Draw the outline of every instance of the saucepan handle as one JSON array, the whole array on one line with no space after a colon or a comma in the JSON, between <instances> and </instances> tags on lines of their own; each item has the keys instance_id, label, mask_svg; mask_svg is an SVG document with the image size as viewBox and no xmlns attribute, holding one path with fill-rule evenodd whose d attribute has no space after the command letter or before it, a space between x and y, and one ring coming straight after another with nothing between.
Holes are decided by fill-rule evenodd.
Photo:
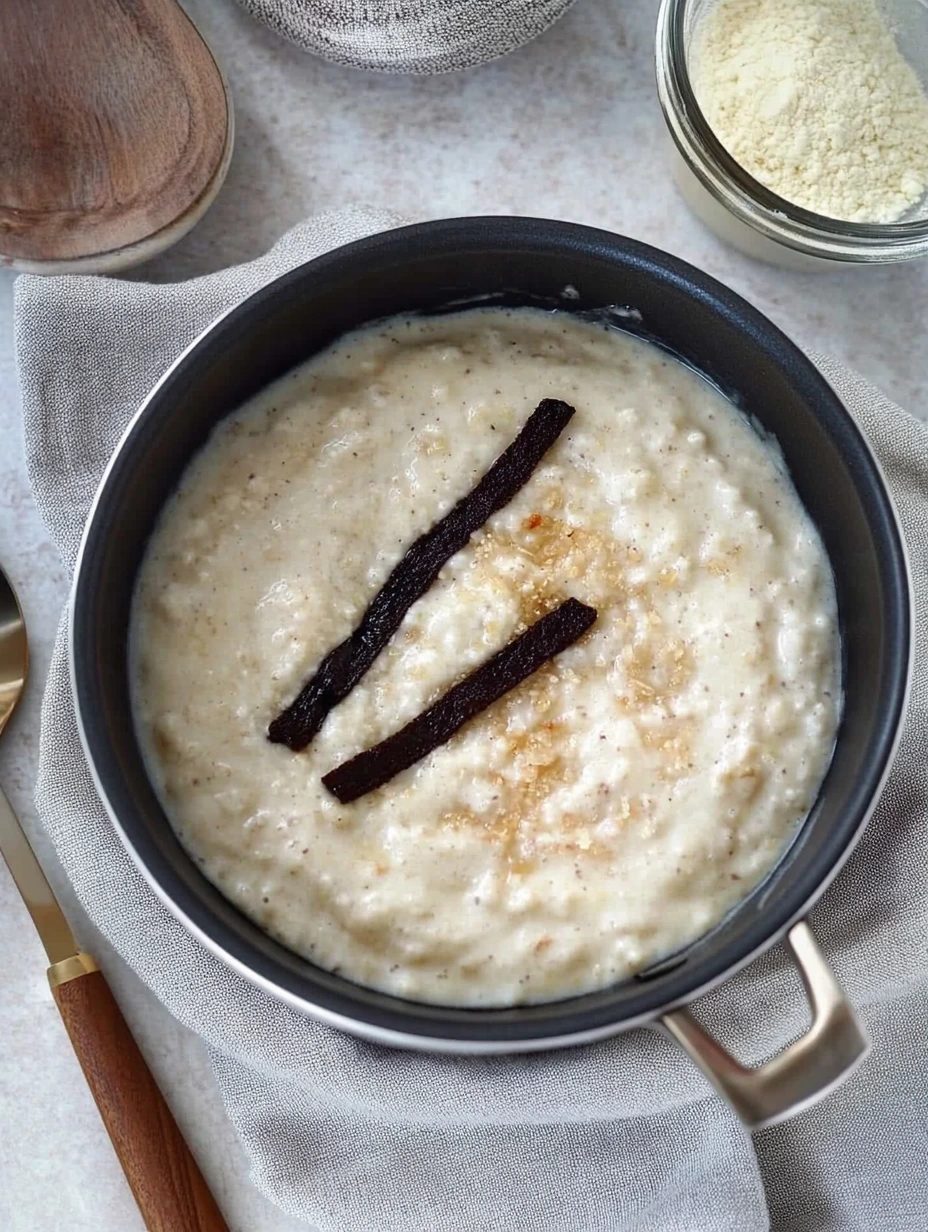
<instances>
[{"instance_id":1,"label":"saucepan handle","mask_svg":"<svg viewBox=\"0 0 928 1232\"><path fill-rule=\"evenodd\" d=\"M755 1069L743 1067L683 1008L662 1015L661 1023L683 1047L752 1132L785 1120L822 1099L853 1072L869 1051L869 1038L818 946L806 921L800 921L791 928L786 938L790 953L800 972L812 1012L812 1024L805 1034L773 1059Z\"/></svg>"}]
</instances>

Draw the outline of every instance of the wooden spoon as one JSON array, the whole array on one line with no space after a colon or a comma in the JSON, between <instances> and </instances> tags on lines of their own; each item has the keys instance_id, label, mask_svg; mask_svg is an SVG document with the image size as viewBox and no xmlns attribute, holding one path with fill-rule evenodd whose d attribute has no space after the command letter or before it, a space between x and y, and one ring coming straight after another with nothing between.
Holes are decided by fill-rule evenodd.
<instances>
[{"instance_id":1,"label":"wooden spoon","mask_svg":"<svg viewBox=\"0 0 928 1232\"><path fill-rule=\"evenodd\" d=\"M0 263L29 273L109 272L145 261L175 242L195 224L215 198L228 168L233 138L232 105L221 73L201 35L174 0L0 0Z\"/></svg>"},{"instance_id":2,"label":"wooden spoon","mask_svg":"<svg viewBox=\"0 0 928 1232\"><path fill-rule=\"evenodd\" d=\"M61 1017L149 1232L229 1232L226 1223L96 963L78 944L13 810L0 789L0 851L32 917L49 958L48 977ZM0 737L23 696L28 671L29 651L26 623L13 587L0 566Z\"/></svg>"}]
</instances>

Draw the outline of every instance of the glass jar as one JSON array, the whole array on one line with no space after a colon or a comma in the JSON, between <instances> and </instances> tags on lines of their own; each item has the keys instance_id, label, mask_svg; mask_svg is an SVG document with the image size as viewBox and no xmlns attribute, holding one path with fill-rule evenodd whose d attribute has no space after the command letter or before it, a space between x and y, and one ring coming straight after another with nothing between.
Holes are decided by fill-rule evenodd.
<instances>
[{"instance_id":1,"label":"glass jar","mask_svg":"<svg viewBox=\"0 0 928 1232\"><path fill-rule=\"evenodd\" d=\"M897 262L928 254L928 194L899 221L889 224L853 223L832 219L795 206L757 181L732 158L712 131L697 102L687 66L697 25L714 0L662 0L657 26L656 57L658 94L672 142L673 174L682 195L697 217L720 237L751 256L796 269L836 269L853 265ZM917 0L886 0L881 7L908 59L924 84L928 75L928 10Z\"/></svg>"}]
</instances>

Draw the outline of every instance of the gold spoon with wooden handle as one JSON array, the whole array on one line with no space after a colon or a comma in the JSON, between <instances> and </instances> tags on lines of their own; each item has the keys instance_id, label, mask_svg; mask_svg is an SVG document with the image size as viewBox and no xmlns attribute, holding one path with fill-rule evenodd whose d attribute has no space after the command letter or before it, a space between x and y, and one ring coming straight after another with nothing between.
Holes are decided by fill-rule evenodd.
<instances>
[{"instance_id":1,"label":"gold spoon with wooden handle","mask_svg":"<svg viewBox=\"0 0 928 1232\"><path fill-rule=\"evenodd\" d=\"M0 791L0 850L37 928L49 958L48 979L66 1029L149 1232L227 1232L227 1226L184 1139L102 975L91 956L79 950L66 919L8 801ZM28 638L22 611L8 578L0 568L0 735L6 726L24 691L28 665Z\"/></svg>"},{"instance_id":2,"label":"gold spoon with wooden handle","mask_svg":"<svg viewBox=\"0 0 928 1232\"><path fill-rule=\"evenodd\" d=\"M231 103L221 72L203 38L175 0L1 0L0 19L0 264L33 273L107 273L145 261L179 240L205 212L222 186L231 154L234 130Z\"/></svg>"}]
</instances>

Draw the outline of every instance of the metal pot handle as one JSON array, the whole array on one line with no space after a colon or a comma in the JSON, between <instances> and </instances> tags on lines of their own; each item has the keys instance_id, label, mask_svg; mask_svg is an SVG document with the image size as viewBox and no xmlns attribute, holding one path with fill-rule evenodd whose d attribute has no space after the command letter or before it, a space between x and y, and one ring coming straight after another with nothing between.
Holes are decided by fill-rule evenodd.
<instances>
[{"instance_id":1,"label":"metal pot handle","mask_svg":"<svg viewBox=\"0 0 928 1232\"><path fill-rule=\"evenodd\" d=\"M812 1012L812 1023L808 1031L779 1055L754 1070L742 1066L683 1008L662 1015L661 1023L687 1052L752 1132L787 1119L820 1100L852 1073L868 1053L870 1042L849 1001L834 976L805 921L798 922L787 933L787 944L801 975Z\"/></svg>"}]
</instances>

